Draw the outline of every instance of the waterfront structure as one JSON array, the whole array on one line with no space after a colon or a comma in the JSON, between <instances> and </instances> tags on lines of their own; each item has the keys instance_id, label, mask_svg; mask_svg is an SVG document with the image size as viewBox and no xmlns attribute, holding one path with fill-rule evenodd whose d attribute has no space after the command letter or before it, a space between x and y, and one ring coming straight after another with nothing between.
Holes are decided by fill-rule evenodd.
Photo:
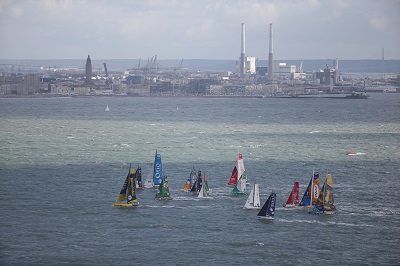
<instances>
[{"instance_id":1,"label":"waterfront structure","mask_svg":"<svg viewBox=\"0 0 400 266\"><path fill-rule=\"evenodd\" d=\"M269 52L268 69L268 81L271 85L273 82L274 69L273 64L273 25L274 24L270 23L269 41Z\"/></svg>"},{"instance_id":2,"label":"waterfront structure","mask_svg":"<svg viewBox=\"0 0 400 266\"><path fill-rule=\"evenodd\" d=\"M92 80L92 65L90 55L88 55L86 62L86 77L85 81L83 85L86 86L90 85L94 85L93 81Z\"/></svg>"},{"instance_id":3,"label":"waterfront structure","mask_svg":"<svg viewBox=\"0 0 400 266\"><path fill-rule=\"evenodd\" d=\"M240 76L241 78L245 77L246 66L245 49L245 25L243 22L241 25L241 48L240 65L239 69L240 71Z\"/></svg>"}]
</instances>

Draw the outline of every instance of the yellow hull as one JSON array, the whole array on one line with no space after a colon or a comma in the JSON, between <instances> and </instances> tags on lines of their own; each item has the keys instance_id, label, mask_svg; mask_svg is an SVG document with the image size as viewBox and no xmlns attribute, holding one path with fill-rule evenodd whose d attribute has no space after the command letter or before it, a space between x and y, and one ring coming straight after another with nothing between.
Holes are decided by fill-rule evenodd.
<instances>
[{"instance_id":1,"label":"yellow hull","mask_svg":"<svg viewBox=\"0 0 400 266\"><path fill-rule=\"evenodd\" d=\"M126 204L128 203L120 204L115 203L113 204L112 205L112 206L117 207L135 207L139 205L137 204Z\"/></svg>"}]
</instances>

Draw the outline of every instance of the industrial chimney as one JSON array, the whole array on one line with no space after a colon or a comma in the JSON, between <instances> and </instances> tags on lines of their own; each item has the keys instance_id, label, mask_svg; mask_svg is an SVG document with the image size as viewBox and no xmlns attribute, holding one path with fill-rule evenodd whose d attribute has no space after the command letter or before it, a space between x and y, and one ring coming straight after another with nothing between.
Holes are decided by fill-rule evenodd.
<instances>
[{"instance_id":1,"label":"industrial chimney","mask_svg":"<svg viewBox=\"0 0 400 266\"><path fill-rule=\"evenodd\" d=\"M270 27L269 42L269 52L268 75L268 79L269 83L272 83L273 81L273 76L274 72L273 65L273 30L272 23L270 23Z\"/></svg>"},{"instance_id":2,"label":"industrial chimney","mask_svg":"<svg viewBox=\"0 0 400 266\"><path fill-rule=\"evenodd\" d=\"M240 65L240 77L244 77L245 75L246 66L245 49L245 25L243 22L241 25L241 48Z\"/></svg>"}]
</instances>

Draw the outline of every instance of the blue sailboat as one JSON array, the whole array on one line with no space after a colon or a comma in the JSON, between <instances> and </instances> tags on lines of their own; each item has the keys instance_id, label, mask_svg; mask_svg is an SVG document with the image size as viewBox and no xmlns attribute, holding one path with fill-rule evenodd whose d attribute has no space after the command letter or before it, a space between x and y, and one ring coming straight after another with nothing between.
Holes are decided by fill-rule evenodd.
<instances>
[{"instance_id":1,"label":"blue sailboat","mask_svg":"<svg viewBox=\"0 0 400 266\"><path fill-rule=\"evenodd\" d=\"M259 219L263 219L272 220L274 219L276 200L276 195L273 191L257 215L258 220Z\"/></svg>"},{"instance_id":2,"label":"blue sailboat","mask_svg":"<svg viewBox=\"0 0 400 266\"><path fill-rule=\"evenodd\" d=\"M153 178L153 182L154 186L159 186L162 182L163 181L162 166L161 154L158 153L156 149L155 159L154 161Z\"/></svg>"}]
</instances>

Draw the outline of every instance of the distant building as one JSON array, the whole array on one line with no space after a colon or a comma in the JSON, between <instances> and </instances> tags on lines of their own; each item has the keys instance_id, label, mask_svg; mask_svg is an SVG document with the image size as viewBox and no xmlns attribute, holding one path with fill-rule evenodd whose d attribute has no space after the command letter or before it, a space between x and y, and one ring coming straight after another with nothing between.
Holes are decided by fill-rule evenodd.
<instances>
[{"instance_id":1,"label":"distant building","mask_svg":"<svg viewBox=\"0 0 400 266\"><path fill-rule=\"evenodd\" d=\"M94 85L93 81L92 80L92 65L90 55L88 55L86 62L86 77L85 81L83 85L86 86Z\"/></svg>"}]
</instances>

